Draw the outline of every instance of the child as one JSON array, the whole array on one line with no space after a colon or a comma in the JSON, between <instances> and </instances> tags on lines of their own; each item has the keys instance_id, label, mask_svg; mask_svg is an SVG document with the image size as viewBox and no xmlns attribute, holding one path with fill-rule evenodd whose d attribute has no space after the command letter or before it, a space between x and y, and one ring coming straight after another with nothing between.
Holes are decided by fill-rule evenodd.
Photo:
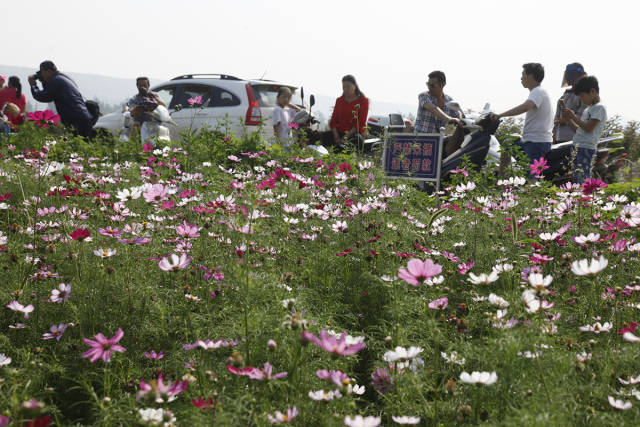
<instances>
[{"instance_id":1,"label":"child","mask_svg":"<svg viewBox=\"0 0 640 427\"><path fill-rule=\"evenodd\" d=\"M274 134L277 142L285 149L289 147L289 125L295 114L300 108L290 103L292 92L288 87L279 87L276 100L277 104L274 108L273 113L273 122Z\"/></svg>"},{"instance_id":2,"label":"child","mask_svg":"<svg viewBox=\"0 0 640 427\"><path fill-rule=\"evenodd\" d=\"M606 108L600 103L599 90L599 86L597 78L593 76L587 76L580 79L574 87L574 93L579 96L582 102L586 107L579 119L571 109L563 108L563 118L572 129L576 131L573 141L574 151L574 155L573 168L574 172L573 181L576 183L583 183L587 178L591 178L591 170L593 158L596 151L597 145L607 120Z\"/></svg>"}]
</instances>

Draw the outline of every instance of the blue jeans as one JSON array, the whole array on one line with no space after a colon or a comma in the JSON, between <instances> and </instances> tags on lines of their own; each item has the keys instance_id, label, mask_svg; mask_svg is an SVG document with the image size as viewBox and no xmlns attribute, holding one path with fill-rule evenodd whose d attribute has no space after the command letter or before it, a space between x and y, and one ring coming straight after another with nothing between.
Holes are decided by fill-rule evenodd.
<instances>
[{"instance_id":1,"label":"blue jeans","mask_svg":"<svg viewBox=\"0 0 640 427\"><path fill-rule=\"evenodd\" d=\"M522 151L526 154L529 159L529 162L532 163L533 161L545 156L547 152L551 149L552 143L532 142L523 142L522 140L518 140L515 144L520 147Z\"/></svg>"},{"instance_id":2,"label":"blue jeans","mask_svg":"<svg viewBox=\"0 0 640 427\"><path fill-rule=\"evenodd\" d=\"M590 179L593 160L596 150L582 147L574 147L572 155L573 159L573 183L583 183L586 179Z\"/></svg>"}]
</instances>

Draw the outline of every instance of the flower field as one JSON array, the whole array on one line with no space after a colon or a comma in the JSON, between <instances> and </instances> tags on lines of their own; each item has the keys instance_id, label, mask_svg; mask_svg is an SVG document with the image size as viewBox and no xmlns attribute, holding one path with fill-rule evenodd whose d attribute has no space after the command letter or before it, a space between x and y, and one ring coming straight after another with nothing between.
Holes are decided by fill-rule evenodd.
<instances>
[{"instance_id":1,"label":"flower field","mask_svg":"<svg viewBox=\"0 0 640 427\"><path fill-rule=\"evenodd\" d=\"M59 135L54 140L38 130L40 137L0 144L0 425L211 425L238 426L282 424L305 426L450 425L640 425L640 289L639 192L633 184L607 186L595 180L559 188L513 175L498 181L491 169L481 173L463 169L437 198L421 191L409 181L388 181L373 160L345 154L318 158L302 151L284 153L276 147L211 153L197 144L104 149L97 155ZM208 143L241 146L219 138Z\"/></svg>"}]
</instances>

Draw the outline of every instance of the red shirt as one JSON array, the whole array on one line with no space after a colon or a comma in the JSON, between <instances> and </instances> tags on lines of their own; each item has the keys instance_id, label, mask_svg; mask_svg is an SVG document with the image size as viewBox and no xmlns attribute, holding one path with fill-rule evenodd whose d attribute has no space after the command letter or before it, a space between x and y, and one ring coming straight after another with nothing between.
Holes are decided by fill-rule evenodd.
<instances>
[{"instance_id":1,"label":"red shirt","mask_svg":"<svg viewBox=\"0 0 640 427\"><path fill-rule=\"evenodd\" d=\"M345 133L349 131L354 127L359 126L359 133L364 134L368 113L369 102L367 98L363 96L357 98L352 102L348 103L342 95L341 97L337 98L329 125L331 129L335 128L341 133ZM357 123L353 112L357 110ZM359 108L355 107L359 105Z\"/></svg>"},{"instance_id":2,"label":"red shirt","mask_svg":"<svg viewBox=\"0 0 640 427\"><path fill-rule=\"evenodd\" d=\"M7 113L6 114L9 119L14 127L24 122L24 116L26 105L26 99L23 93L18 99L16 89L11 87L0 90L0 111L6 103L12 103L16 105L20 110L20 115L16 116L12 116Z\"/></svg>"}]
</instances>

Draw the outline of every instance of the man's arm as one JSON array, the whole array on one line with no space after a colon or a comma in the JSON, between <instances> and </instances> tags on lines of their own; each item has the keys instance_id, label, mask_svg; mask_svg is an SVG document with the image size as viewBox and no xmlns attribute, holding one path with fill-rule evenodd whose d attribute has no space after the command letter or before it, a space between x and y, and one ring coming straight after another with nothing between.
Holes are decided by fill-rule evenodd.
<instances>
[{"instance_id":1,"label":"man's arm","mask_svg":"<svg viewBox=\"0 0 640 427\"><path fill-rule=\"evenodd\" d=\"M426 102L421 105L423 109L428 111L438 118L444 121L448 122L452 122L456 124L460 124L460 120L457 118L449 116L436 105L431 103Z\"/></svg>"},{"instance_id":2,"label":"man's arm","mask_svg":"<svg viewBox=\"0 0 640 427\"><path fill-rule=\"evenodd\" d=\"M527 100L522 104L497 115L494 114L493 116L495 120L499 119L503 117L510 117L520 115L527 112L536 107L535 103L531 100Z\"/></svg>"},{"instance_id":3,"label":"man's arm","mask_svg":"<svg viewBox=\"0 0 640 427\"><path fill-rule=\"evenodd\" d=\"M30 77L29 81L31 85L31 91L33 98L39 102L48 103L54 101L54 96L56 88L55 82L48 84L44 88L44 84L42 90L38 88L36 81Z\"/></svg>"}]
</instances>

